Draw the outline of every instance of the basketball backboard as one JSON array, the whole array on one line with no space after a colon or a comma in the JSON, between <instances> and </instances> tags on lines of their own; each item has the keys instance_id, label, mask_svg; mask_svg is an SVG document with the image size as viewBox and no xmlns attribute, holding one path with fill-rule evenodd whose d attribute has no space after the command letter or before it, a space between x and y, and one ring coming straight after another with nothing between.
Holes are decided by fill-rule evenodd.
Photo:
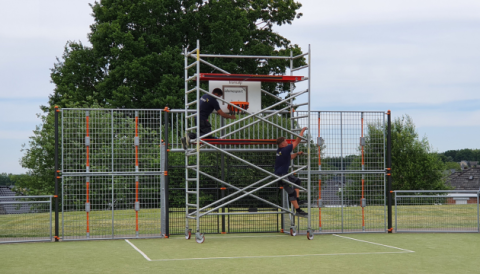
<instances>
[{"instance_id":1,"label":"basketball backboard","mask_svg":"<svg viewBox=\"0 0 480 274\"><path fill-rule=\"evenodd\" d=\"M247 111L253 113L259 112L261 109L261 82L241 81L209 81L209 90L210 94L215 88L220 88L223 92L223 99L229 102L236 101L241 101L249 103L249 107ZM223 112L228 113L229 111L226 103L219 101L219 105Z\"/></svg>"}]
</instances>

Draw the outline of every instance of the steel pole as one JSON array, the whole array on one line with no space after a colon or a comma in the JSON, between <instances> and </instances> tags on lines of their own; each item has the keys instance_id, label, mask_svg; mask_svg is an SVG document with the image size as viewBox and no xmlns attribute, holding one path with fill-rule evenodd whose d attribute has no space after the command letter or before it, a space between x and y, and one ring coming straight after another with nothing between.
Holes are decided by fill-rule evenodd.
<instances>
[{"instance_id":1,"label":"steel pole","mask_svg":"<svg viewBox=\"0 0 480 274\"><path fill-rule=\"evenodd\" d=\"M164 170L165 186L164 191L165 203L164 201L165 208L164 212L166 213L165 220L165 231L166 229L165 237L169 237L169 186L168 165L168 154L169 148L168 150L169 142L169 110L167 106L165 109L164 121L165 127L165 154L166 154L164 158L165 164L164 163L165 171Z\"/></svg>"},{"instance_id":2,"label":"steel pole","mask_svg":"<svg viewBox=\"0 0 480 274\"><path fill-rule=\"evenodd\" d=\"M389 109L387 113L388 118L387 127L387 161L387 189L388 211L388 233L392 233L393 228L392 227L392 192L391 194L392 188L392 178L391 174L392 170L391 171L392 165L392 153L391 148L392 144L391 127L391 112Z\"/></svg>"},{"instance_id":3,"label":"steel pole","mask_svg":"<svg viewBox=\"0 0 480 274\"><path fill-rule=\"evenodd\" d=\"M58 146L59 142L58 137L58 116L59 110L58 106L55 106L55 126L54 124L55 130L55 152L54 156L55 166L55 187L54 191L55 203L55 242L59 241L59 192L58 194L59 186L59 180L57 180L61 177L59 175L58 152Z\"/></svg>"}]
</instances>

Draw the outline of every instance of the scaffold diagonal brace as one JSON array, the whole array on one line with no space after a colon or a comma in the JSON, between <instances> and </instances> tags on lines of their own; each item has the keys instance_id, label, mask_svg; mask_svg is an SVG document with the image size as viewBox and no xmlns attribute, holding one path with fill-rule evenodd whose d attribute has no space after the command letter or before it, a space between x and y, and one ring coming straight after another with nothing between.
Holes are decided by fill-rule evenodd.
<instances>
[{"instance_id":1,"label":"scaffold diagonal brace","mask_svg":"<svg viewBox=\"0 0 480 274\"><path fill-rule=\"evenodd\" d=\"M237 194L238 193L247 193L244 189L246 188L241 189L233 185L214 177L204 172L200 171L201 174L210 178L225 185L235 189L237 192L230 194L233 196ZM253 194L248 195L258 200L268 204L279 209L284 210L286 209L282 207L264 199L257 196ZM269 176L265 178L269 178L272 176Z\"/></svg>"},{"instance_id":2,"label":"scaffold diagonal brace","mask_svg":"<svg viewBox=\"0 0 480 274\"><path fill-rule=\"evenodd\" d=\"M255 165L232 154L216 147L202 140L200 140L200 142L221 152L235 159L247 164L248 165L258 170L262 171L267 174L274 177L278 178L281 176L274 175L276 174L270 172ZM284 181L287 183L294 186L300 188L298 189L305 190L306 192L307 189L297 185L291 182L287 181ZM305 166L297 170L299 171L307 167L308 166Z\"/></svg>"},{"instance_id":3,"label":"scaffold diagonal brace","mask_svg":"<svg viewBox=\"0 0 480 274\"><path fill-rule=\"evenodd\" d=\"M216 210L227 205L236 201L253 193L254 192L264 188L278 181L286 178L294 173L295 173L307 167L303 167L303 168L298 169L287 174L277 178L270 182L260 187L246 193L240 196L221 205L209 210L206 212L202 214L200 214L200 217L206 215L211 212ZM199 210L200 211L204 209L209 207L210 206L206 206ZM285 209L285 211L286 211L293 214L290 210Z\"/></svg>"}]
</instances>

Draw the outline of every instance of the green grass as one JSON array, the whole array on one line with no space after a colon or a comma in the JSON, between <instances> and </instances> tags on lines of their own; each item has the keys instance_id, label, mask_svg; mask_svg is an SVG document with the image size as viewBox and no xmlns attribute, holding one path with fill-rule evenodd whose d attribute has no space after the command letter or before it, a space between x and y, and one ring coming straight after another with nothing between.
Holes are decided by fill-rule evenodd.
<instances>
[{"instance_id":1,"label":"green grass","mask_svg":"<svg viewBox=\"0 0 480 274\"><path fill-rule=\"evenodd\" d=\"M278 234L263 234L207 235L205 243L199 245L193 240L188 241L179 236L168 239L139 239L130 241L146 254L153 261L148 261L124 240L66 242L52 243L14 244L0 245L1 273L172 273L395 273L479 273L476 261L480 247L480 239L477 234L362 234L340 235L360 240L372 242L414 251L409 252L389 247L328 235L316 235L314 241L308 241L305 236L292 237ZM197 259L214 257L218 257L214 259Z\"/></svg>"},{"instance_id":2,"label":"green grass","mask_svg":"<svg viewBox=\"0 0 480 274\"><path fill-rule=\"evenodd\" d=\"M433 230L440 227L447 229L466 229L477 228L477 207L475 203L466 205L414 206L398 206L398 229L418 229ZM49 217L49 213L35 213L31 214L0 215L0 237L43 237L47 235ZM226 230L232 233L252 231L260 223L270 231L277 231L277 215L271 214L267 215L246 215L230 217L230 224L225 216ZM112 211L91 211L90 216L90 233L92 237L97 236L112 235L111 227ZM86 212L64 212L65 236L81 237L86 235ZM160 234L160 209L141 209L139 213L139 234ZM114 211L115 229L115 235L121 235L130 236L135 234L135 210L118 210ZM341 219L342 213L341 208L322 208L321 212L322 218L322 231L337 232L342 229ZM365 223L368 231L380 231L384 229L384 206L366 206L365 211ZM344 221L343 227L344 231L362 230L362 207L344 207L343 211ZM184 209L173 209L181 211L171 215L170 220L171 233L183 234L185 224ZM222 218L215 216L207 216L202 218L201 232L217 233L216 226L208 226L209 221L215 221L219 219L218 227L222 227ZM319 215L318 208L312 208L312 229L319 230ZM307 218L300 218L300 230L307 230ZM195 220L190 220L190 227L195 229ZM285 227L289 225L287 220Z\"/></svg>"}]
</instances>

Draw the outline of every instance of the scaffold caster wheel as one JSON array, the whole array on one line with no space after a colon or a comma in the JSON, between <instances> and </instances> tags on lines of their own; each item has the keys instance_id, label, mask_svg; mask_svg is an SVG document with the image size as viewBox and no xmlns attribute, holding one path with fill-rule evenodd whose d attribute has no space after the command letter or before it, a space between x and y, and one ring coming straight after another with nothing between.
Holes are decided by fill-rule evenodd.
<instances>
[{"instance_id":1,"label":"scaffold caster wheel","mask_svg":"<svg viewBox=\"0 0 480 274\"><path fill-rule=\"evenodd\" d=\"M292 236L296 236L297 234L296 228L292 227L291 229L290 227L290 235Z\"/></svg>"},{"instance_id":2,"label":"scaffold caster wheel","mask_svg":"<svg viewBox=\"0 0 480 274\"><path fill-rule=\"evenodd\" d=\"M186 230L185 233L185 237L188 241L191 237L191 230Z\"/></svg>"},{"instance_id":3,"label":"scaffold caster wheel","mask_svg":"<svg viewBox=\"0 0 480 274\"><path fill-rule=\"evenodd\" d=\"M307 239L309 240L313 240L314 236L314 235L313 231L309 230L307 232Z\"/></svg>"},{"instance_id":4,"label":"scaffold caster wheel","mask_svg":"<svg viewBox=\"0 0 480 274\"><path fill-rule=\"evenodd\" d=\"M196 233L196 242L200 244L204 242L205 240L204 234L200 233Z\"/></svg>"}]
</instances>

